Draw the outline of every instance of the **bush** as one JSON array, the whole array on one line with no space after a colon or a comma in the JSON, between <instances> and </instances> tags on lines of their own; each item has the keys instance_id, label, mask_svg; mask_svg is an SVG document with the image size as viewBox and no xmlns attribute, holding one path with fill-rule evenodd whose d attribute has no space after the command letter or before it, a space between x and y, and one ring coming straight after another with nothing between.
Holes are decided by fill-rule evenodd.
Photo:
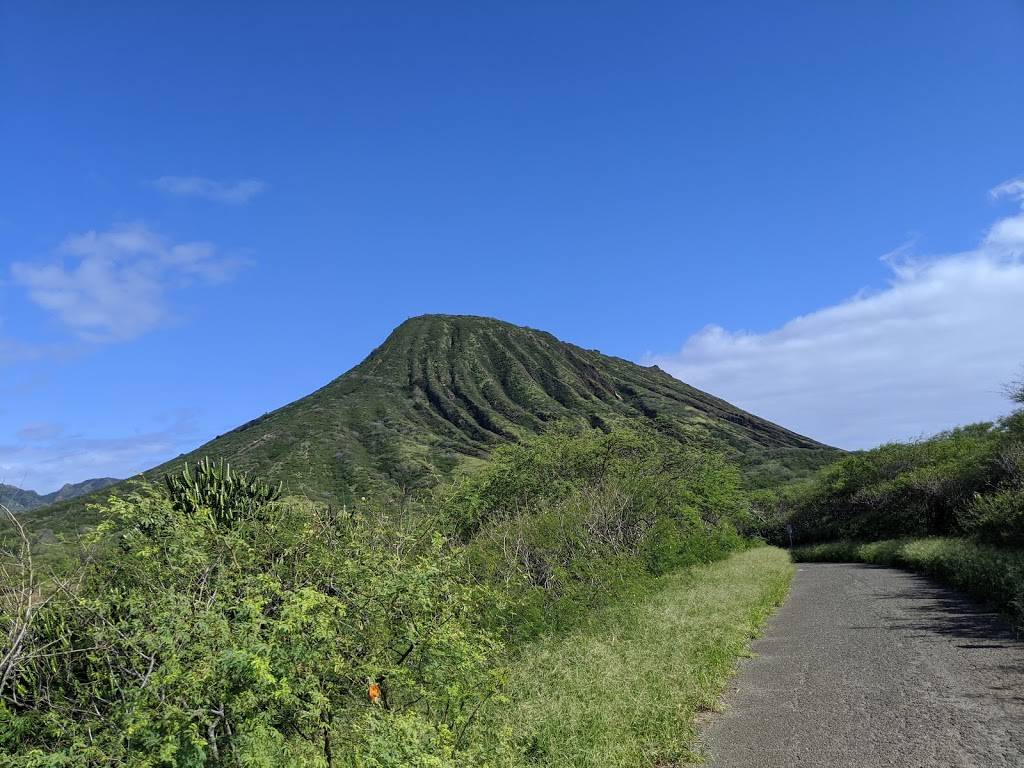
<instances>
[{"instance_id":1,"label":"bush","mask_svg":"<svg viewBox=\"0 0 1024 768\"><path fill-rule=\"evenodd\" d=\"M0 637L18 638L0 651L0 751L14 768L53 766L333 766L446 768L517 763L522 745L490 718L487 702L504 700L502 681L510 661L526 661L531 639L561 635L593 607L651 593L661 574L686 565L711 562L747 545L753 524L738 470L720 456L688 450L653 433L627 430L561 430L496 451L493 463L434 492L425 505L410 494L383 503L361 501L354 510L339 510L292 499L273 501L279 491L209 461L168 481L169 496L151 487L105 505L102 524L87 543L88 557L73 575L41 585L25 549L3 565L11 585L0 593Z\"/></svg>"},{"instance_id":2,"label":"bush","mask_svg":"<svg viewBox=\"0 0 1024 768\"><path fill-rule=\"evenodd\" d=\"M1002 490L988 495L978 494L970 506L960 516L961 527L968 533L975 535L981 540L996 544L1018 546L1024 546L1024 490L1014 488Z\"/></svg>"},{"instance_id":3,"label":"bush","mask_svg":"<svg viewBox=\"0 0 1024 768\"><path fill-rule=\"evenodd\" d=\"M985 423L959 428L916 443L887 445L848 456L822 471L814 481L796 490L764 494L767 509L776 511L773 527L769 525L770 538L782 544L780 518L794 527L798 541L805 542L842 538L866 540L911 536L977 535L988 541L1006 543L1024 541L1024 519L1019 512L1020 494L1024 489L1024 416L1018 412L994 424Z\"/></svg>"},{"instance_id":4,"label":"bush","mask_svg":"<svg viewBox=\"0 0 1024 768\"><path fill-rule=\"evenodd\" d=\"M490 465L441 489L436 496L443 519L455 535L467 542L469 564L480 581L498 586L511 605L502 623L515 636L529 636L547 628L568 626L581 613L625 589L637 588L641 579L684 566L712 562L747 544L741 533L751 531L749 504L738 470L716 454L688 450L652 432L621 430L563 430L497 449Z\"/></svg>"},{"instance_id":5,"label":"bush","mask_svg":"<svg viewBox=\"0 0 1024 768\"><path fill-rule=\"evenodd\" d=\"M341 512L301 502L271 504L225 528L209 516L192 514L152 491L110 503L96 538L97 553L75 579L53 585L30 626L30 636L0 687L0 749L14 766L340 765L340 760L368 766L449 766L471 764L466 749L477 709L497 688L498 640L480 623L480 609L490 599L486 589L467 580L460 556L426 525L413 527L370 508ZM5 628L14 617L0 616Z\"/></svg>"},{"instance_id":6,"label":"bush","mask_svg":"<svg viewBox=\"0 0 1024 768\"><path fill-rule=\"evenodd\" d=\"M748 502L738 469L716 453L686 448L652 431L622 428L606 432L595 429L576 430L566 427L548 434L495 448L489 463L479 471L465 475L439 491L436 501L451 530L466 540L487 523L535 510L541 503L556 503L586 488L615 488L629 501L622 511L621 524L636 531L647 529L661 512L677 516L697 516L710 525L727 520L740 529L746 529L750 523Z\"/></svg>"}]
</instances>

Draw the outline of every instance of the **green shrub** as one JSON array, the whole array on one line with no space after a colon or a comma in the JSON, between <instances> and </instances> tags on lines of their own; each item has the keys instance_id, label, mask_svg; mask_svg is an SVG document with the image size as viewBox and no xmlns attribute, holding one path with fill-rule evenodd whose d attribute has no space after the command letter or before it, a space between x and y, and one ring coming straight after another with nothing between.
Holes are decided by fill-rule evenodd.
<instances>
[{"instance_id":1,"label":"green shrub","mask_svg":"<svg viewBox=\"0 0 1024 768\"><path fill-rule=\"evenodd\" d=\"M98 552L77 577L48 588L49 600L36 612L27 641L0 688L0 750L12 766L152 766L281 765L450 766L470 764L466 752L477 707L497 690L500 645L479 619L489 592L467 580L459 555L425 525L413 527L369 507L346 513L296 501L266 506L226 527L179 507L152 491L111 502L97 537Z\"/></svg>"},{"instance_id":2,"label":"green shrub","mask_svg":"<svg viewBox=\"0 0 1024 768\"><path fill-rule=\"evenodd\" d=\"M1024 414L1018 412L998 422L977 424L945 432L926 440L905 444L890 444L848 456L823 470L813 481L796 487L759 493L755 503L769 540L787 544L786 524L791 525L799 543L845 538L865 540L912 536L976 535L983 540L1003 544L1024 542L1024 520L1020 502L1024 488Z\"/></svg>"},{"instance_id":3,"label":"green shrub","mask_svg":"<svg viewBox=\"0 0 1024 768\"><path fill-rule=\"evenodd\" d=\"M738 470L719 455L687 449L650 431L557 430L549 435L498 449L493 462L417 500L412 487L393 498L339 510L293 499L278 500L279 490L207 460L167 480L167 495L151 487L108 503L79 570L45 585L25 576L34 573L24 557L0 564L20 587L0 591L0 638L19 635L27 594L36 607L19 645L0 648L0 753L13 768L53 766L312 766L376 768L521 765L532 747L516 740L511 722L490 716L516 691L502 685L510 665L528 664L536 642L545 642L608 616L592 609L631 606L650 597L670 579L685 586L685 566L709 563L747 546L756 528ZM716 635L705 638L720 682L754 614L763 616L765 589L775 596L784 583L777 552L773 553L771 586L744 572L745 601L728 619L729 644ZM715 599L726 599L740 588L719 575ZM674 703L658 709L666 728L678 710ZM701 656L692 670L707 692ZM666 627L660 651L671 646Z\"/></svg>"},{"instance_id":4,"label":"green shrub","mask_svg":"<svg viewBox=\"0 0 1024 768\"><path fill-rule=\"evenodd\" d=\"M718 453L687 448L652 431L620 428L605 432L597 429L579 430L564 428L545 435L495 448L490 461L482 470L464 475L438 491L435 501L451 530L466 541L485 524L536 509L542 503L556 503L586 488L615 488L629 501L621 511L624 533L645 530L660 513L689 518L695 514L711 526L726 520L742 531L750 527L749 504L738 469Z\"/></svg>"},{"instance_id":5,"label":"green shrub","mask_svg":"<svg viewBox=\"0 0 1024 768\"><path fill-rule=\"evenodd\" d=\"M988 495L978 494L971 505L962 512L960 518L962 528L968 533L978 536L981 540L997 544L1019 546L1024 545L1024 490L1014 488L1002 490Z\"/></svg>"},{"instance_id":6,"label":"green shrub","mask_svg":"<svg viewBox=\"0 0 1024 768\"><path fill-rule=\"evenodd\" d=\"M596 430L563 430L496 449L491 464L440 489L434 497L452 534L467 542L468 560L478 580L501 588L510 606L500 622L513 637L528 637L549 628L564 628L590 608L626 590L641 589L643 580L677 568L717 560L748 543L742 534L752 528L748 501L738 470L717 454L689 450L652 432L618 429L607 432Z\"/></svg>"}]
</instances>

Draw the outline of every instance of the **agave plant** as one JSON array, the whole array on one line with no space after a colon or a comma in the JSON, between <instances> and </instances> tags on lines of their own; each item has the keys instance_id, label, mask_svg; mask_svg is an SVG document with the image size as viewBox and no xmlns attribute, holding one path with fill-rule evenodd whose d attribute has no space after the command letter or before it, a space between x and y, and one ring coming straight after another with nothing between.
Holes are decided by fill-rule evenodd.
<instances>
[{"instance_id":1,"label":"agave plant","mask_svg":"<svg viewBox=\"0 0 1024 768\"><path fill-rule=\"evenodd\" d=\"M165 481L171 500L178 509L190 514L208 514L215 525L228 527L239 519L250 515L263 506L280 498L283 488L281 484L273 486L256 477L233 470L223 459L216 462L205 456L192 467L187 462L180 473L173 475L165 475Z\"/></svg>"}]
</instances>

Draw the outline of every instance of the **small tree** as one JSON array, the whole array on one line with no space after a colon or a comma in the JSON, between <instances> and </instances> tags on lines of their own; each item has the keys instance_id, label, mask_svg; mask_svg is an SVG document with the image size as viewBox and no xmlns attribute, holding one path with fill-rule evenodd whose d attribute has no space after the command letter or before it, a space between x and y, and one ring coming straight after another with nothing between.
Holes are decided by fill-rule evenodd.
<instances>
[{"instance_id":1,"label":"small tree","mask_svg":"<svg viewBox=\"0 0 1024 768\"><path fill-rule=\"evenodd\" d=\"M1012 401L1019 404L1024 405L1024 368L1022 368L1020 373L1017 378L1011 381L1004 386L1004 390L1007 397Z\"/></svg>"}]
</instances>

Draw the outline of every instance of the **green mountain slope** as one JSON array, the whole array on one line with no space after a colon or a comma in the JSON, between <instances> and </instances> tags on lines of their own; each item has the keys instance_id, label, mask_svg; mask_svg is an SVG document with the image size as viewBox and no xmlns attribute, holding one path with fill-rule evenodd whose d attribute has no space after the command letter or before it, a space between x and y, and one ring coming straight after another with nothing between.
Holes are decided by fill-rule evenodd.
<instances>
[{"instance_id":1,"label":"green mountain slope","mask_svg":"<svg viewBox=\"0 0 1024 768\"><path fill-rule=\"evenodd\" d=\"M12 485L0 484L0 503L6 506L10 511L17 513L76 498L103 489L120 481L114 478L97 478L75 483L65 484L60 490L45 494L40 494L34 491L22 489Z\"/></svg>"},{"instance_id":2,"label":"green mountain slope","mask_svg":"<svg viewBox=\"0 0 1024 768\"><path fill-rule=\"evenodd\" d=\"M656 367L646 367L562 342L550 334L488 318L468 316L428 315L407 320L359 365L312 394L243 425L146 474L152 478L202 456L222 457L238 468L255 471L276 482L283 481L290 492L340 502L381 484L408 492L445 476L454 468L484 459L494 446L548 429L552 424L568 420L599 427L640 419L681 440L714 446L729 453L751 472L771 475L799 473L835 457L838 452L682 383ZM43 511L38 517L54 519L62 513L62 504Z\"/></svg>"}]
</instances>

